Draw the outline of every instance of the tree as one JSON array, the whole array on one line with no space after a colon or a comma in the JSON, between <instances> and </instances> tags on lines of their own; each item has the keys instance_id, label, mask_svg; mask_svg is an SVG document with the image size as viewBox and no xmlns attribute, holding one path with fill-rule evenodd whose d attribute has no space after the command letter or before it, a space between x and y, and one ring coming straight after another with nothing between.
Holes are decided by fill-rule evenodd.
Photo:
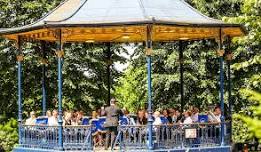
<instances>
[{"instance_id":1,"label":"tree","mask_svg":"<svg viewBox=\"0 0 261 152\"><path fill-rule=\"evenodd\" d=\"M145 107L145 103L147 102L147 93L146 80L147 82L145 75L146 75L146 71L144 66L142 66L135 68L131 66L125 71L123 76L119 78L118 86L115 89L115 95L121 107L125 107L126 108L131 112L137 112L137 110L146 108Z\"/></svg>"},{"instance_id":2,"label":"tree","mask_svg":"<svg viewBox=\"0 0 261 152\"><path fill-rule=\"evenodd\" d=\"M252 112L253 112L252 116L251 116L244 114L234 114L234 117L240 119L244 122L245 122L247 126L250 133L252 133L248 135L254 137L258 138L260 143L261 143L261 107L261 94L254 91L253 91L246 89L242 89L240 92L242 93L243 97L248 99L254 105L250 107Z\"/></svg>"}]
</instances>

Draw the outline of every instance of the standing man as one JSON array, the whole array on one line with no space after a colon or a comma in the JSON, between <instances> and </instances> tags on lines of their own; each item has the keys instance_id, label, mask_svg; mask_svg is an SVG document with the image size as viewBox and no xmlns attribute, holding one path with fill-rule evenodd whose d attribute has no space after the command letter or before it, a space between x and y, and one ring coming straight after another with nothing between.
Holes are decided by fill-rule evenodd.
<instances>
[{"instance_id":1,"label":"standing man","mask_svg":"<svg viewBox=\"0 0 261 152\"><path fill-rule=\"evenodd\" d=\"M116 99L114 98L113 97L110 101L110 106L105 108L106 121L104 125L106 129L106 137L105 146L105 150L107 150L109 146L109 140L111 144L111 149L115 141L115 138L117 134L117 127L119 123L119 116L121 116L123 115L121 110L117 107L116 103Z\"/></svg>"}]
</instances>

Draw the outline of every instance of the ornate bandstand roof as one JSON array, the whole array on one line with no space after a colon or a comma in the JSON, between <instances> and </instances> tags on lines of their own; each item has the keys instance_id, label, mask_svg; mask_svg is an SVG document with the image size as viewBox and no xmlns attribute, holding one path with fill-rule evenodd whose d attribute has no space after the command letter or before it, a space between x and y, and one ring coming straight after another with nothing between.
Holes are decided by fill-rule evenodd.
<instances>
[{"instance_id":1,"label":"ornate bandstand roof","mask_svg":"<svg viewBox=\"0 0 261 152\"><path fill-rule=\"evenodd\" d=\"M56 29L61 29L62 33L62 40L65 42L77 41L102 42L136 42L146 40L147 26L151 24L152 30L152 41L159 41L189 40L200 39L209 39L218 37L221 29L223 35L232 37L241 36L245 33L244 29L241 25L228 23L205 16L185 2L184 0L66 0L57 7L42 18L34 23L25 26L14 28L0 28L0 34L4 37L13 40L17 40L19 35L24 40L36 40L57 41Z\"/></svg>"}]
</instances>

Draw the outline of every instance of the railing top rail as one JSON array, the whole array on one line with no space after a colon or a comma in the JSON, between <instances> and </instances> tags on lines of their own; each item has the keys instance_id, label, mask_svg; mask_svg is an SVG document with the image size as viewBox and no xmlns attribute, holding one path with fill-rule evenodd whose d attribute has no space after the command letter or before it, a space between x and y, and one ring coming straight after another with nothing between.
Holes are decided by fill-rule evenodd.
<instances>
[{"instance_id":1,"label":"railing top rail","mask_svg":"<svg viewBox=\"0 0 261 152\"><path fill-rule=\"evenodd\" d=\"M87 128L93 126L91 125L66 125L62 127L69 128ZM21 126L28 127L45 127L56 128L60 126L52 126L40 124L34 125L24 125L24 124Z\"/></svg>"},{"instance_id":2,"label":"railing top rail","mask_svg":"<svg viewBox=\"0 0 261 152\"><path fill-rule=\"evenodd\" d=\"M213 123L214 122L208 123L203 122L205 123L196 122L198 123L194 123L186 124L180 123L168 124L154 125L152 126L170 126L168 127L177 126L194 126L209 125L219 125L223 124L221 122ZM119 126L126 127L124 126L129 127L145 127L148 125L121 125ZM229 123L229 121L225 121L227 122L224 122L224 124Z\"/></svg>"}]
</instances>

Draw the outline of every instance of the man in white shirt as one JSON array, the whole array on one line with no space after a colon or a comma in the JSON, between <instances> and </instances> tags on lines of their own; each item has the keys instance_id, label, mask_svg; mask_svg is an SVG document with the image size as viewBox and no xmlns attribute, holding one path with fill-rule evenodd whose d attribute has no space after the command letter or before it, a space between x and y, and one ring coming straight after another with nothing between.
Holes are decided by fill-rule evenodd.
<instances>
[{"instance_id":1,"label":"man in white shirt","mask_svg":"<svg viewBox=\"0 0 261 152\"><path fill-rule=\"evenodd\" d=\"M48 125L51 126L58 126L58 111L57 110L53 110L52 115L52 117L49 117L48 120Z\"/></svg>"},{"instance_id":2,"label":"man in white shirt","mask_svg":"<svg viewBox=\"0 0 261 152\"><path fill-rule=\"evenodd\" d=\"M34 111L31 111L30 114L30 118L27 119L25 123L25 125L35 125L36 123L36 115Z\"/></svg>"}]
</instances>

